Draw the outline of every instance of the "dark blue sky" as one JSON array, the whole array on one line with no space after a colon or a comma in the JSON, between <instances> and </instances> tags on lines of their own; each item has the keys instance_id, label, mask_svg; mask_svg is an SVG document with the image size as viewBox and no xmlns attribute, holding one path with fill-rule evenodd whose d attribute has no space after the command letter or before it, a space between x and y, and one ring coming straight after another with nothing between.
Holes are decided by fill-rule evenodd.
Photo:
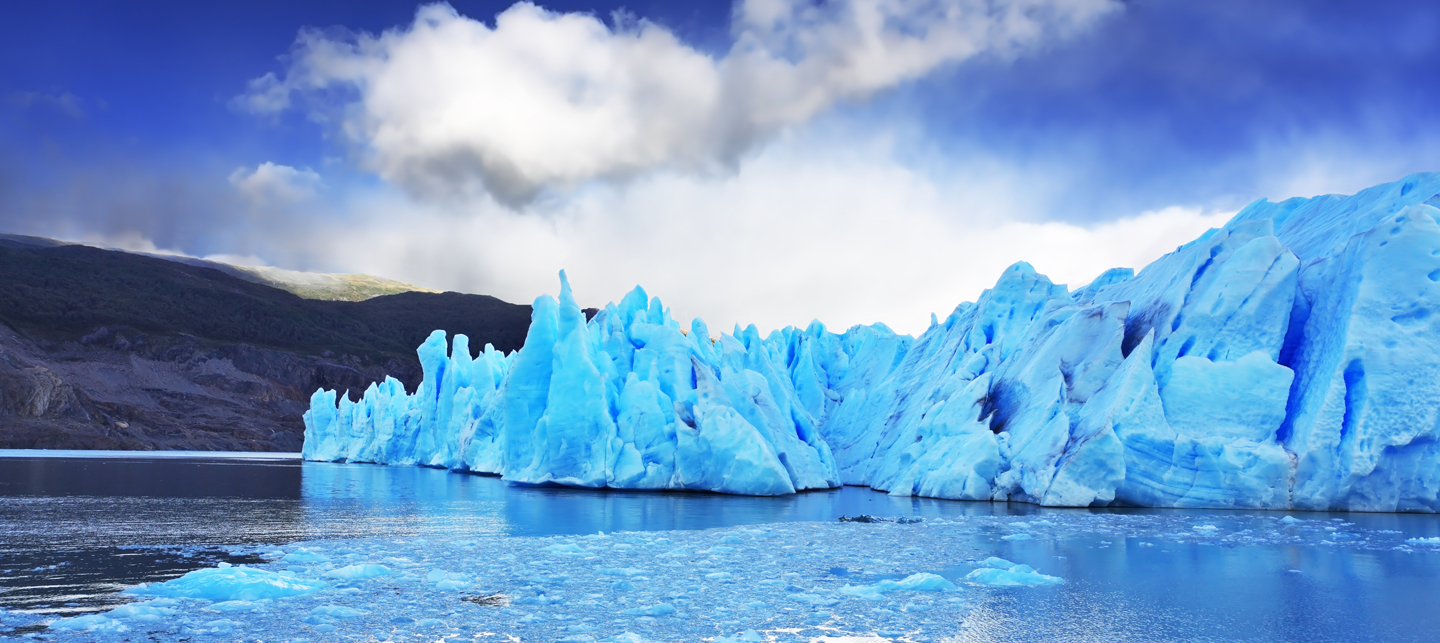
<instances>
[{"instance_id":1,"label":"dark blue sky","mask_svg":"<svg viewBox=\"0 0 1440 643\"><path fill-rule=\"evenodd\" d=\"M1077 217L1103 218L1170 204L1244 200L1265 195L1257 175L1257 149L1319 136L1344 139L1391 157L1396 173L1440 168L1440 157L1411 148L1440 131L1440 6L1429 2L1181 1L1138 0L1126 3L1126 10L1073 41L1012 62L982 59L947 68L848 109L855 114L919 121L917 144L943 156L949 147L979 148L1022 160L1083 164L1096 190L1076 196ZM276 69L301 27L333 27L376 32L410 22L416 5L408 2L264 1L243 3L147 2L58 2L10 4L0 25L0 123L9 191L25 191L13 181L15 173L41 185L122 163L131 171L157 175L218 173L266 161L313 167L345 151L299 113L261 120L228 107L250 79ZM688 43L717 54L729 46L730 3L668 3L652 1L620 5L626 10L667 26ZM462 14L489 20L508 2L452 2ZM607 15L617 7L585 2L549 2L547 8ZM6 211L9 222L27 213Z\"/></svg>"},{"instance_id":2,"label":"dark blue sky","mask_svg":"<svg viewBox=\"0 0 1440 643\"><path fill-rule=\"evenodd\" d=\"M1440 170L1440 2L1195 1L1132 0L1083 31L1012 59L988 54L944 66L856 101L843 99L812 123L832 131L886 132L893 163L945 180L946 172L981 157L1043 186L1050 195L1013 214L1017 219L1097 223L1171 206L1232 210L1257 197L1284 198L1296 191L1351 191L1414 171ZM372 32L411 25L415 3L287 0L238 3L152 2L56 2L9 3L0 13L0 229L75 238L136 234L163 247L196 254L236 253L277 261L289 256L260 241L265 231L237 238L255 214L234 201L232 172L266 163L316 170L323 179L327 203L309 216L339 223L349 219L345 196L387 187L334 125L296 108L265 116L242 112L231 105L252 80L272 71L283 77L297 32L305 27ZM732 45L730 3L670 3L647 0L623 5L624 10L664 26L686 44L719 60ZM459 13L490 22L508 3L455 1ZM557 1L543 6L558 12L582 11L606 18L619 6ZM763 138L747 159L766 150Z\"/></svg>"}]
</instances>

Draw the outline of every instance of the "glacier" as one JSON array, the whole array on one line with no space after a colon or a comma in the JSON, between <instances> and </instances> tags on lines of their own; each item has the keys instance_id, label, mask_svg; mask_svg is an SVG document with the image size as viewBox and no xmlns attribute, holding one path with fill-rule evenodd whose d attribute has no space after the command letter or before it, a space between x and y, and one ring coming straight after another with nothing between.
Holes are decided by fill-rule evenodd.
<instances>
[{"instance_id":1,"label":"glacier","mask_svg":"<svg viewBox=\"0 0 1440 643\"><path fill-rule=\"evenodd\" d=\"M312 460L421 465L502 476L513 483L775 495L858 484L901 496L1025 502L1051 506L1131 506L1435 512L1440 498L1440 173L1424 173L1348 195L1253 202L1228 221L1140 270L1114 269L1073 292L1020 262L1005 270L995 286L911 339L877 323L834 334L818 323L761 335L753 325L714 337L698 318L684 329L661 303L639 287L586 320L562 271L560 296L537 298L525 345L504 356L488 345L473 358L467 337L436 331L417 349L425 377L413 394L392 378L372 386L355 401L335 391L317 390L305 415L304 457Z\"/></svg>"}]
</instances>

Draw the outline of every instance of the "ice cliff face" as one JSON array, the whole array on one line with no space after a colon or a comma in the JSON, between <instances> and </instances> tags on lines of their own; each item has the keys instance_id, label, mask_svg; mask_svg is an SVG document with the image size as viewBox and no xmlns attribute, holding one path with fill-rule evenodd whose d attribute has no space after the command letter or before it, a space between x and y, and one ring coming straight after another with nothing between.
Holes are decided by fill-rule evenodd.
<instances>
[{"instance_id":1,"label":"ice cliff face","mask_svg":"<svg viewBox=\"0 0 1440 643\"><path fill-rule=\"evenodd\" d=\"M817 323L805 330L790 328L762 339L753 326L715 339L699 319L683 330L659 301L637 287L617 305L610 304L587 323L563 275L559 301L547 296L537 299L524 349L504 357L489 347L473 360L465 336L457 335L447 357L445 332L437 331L418 350L426 377L416 393L409 396L395 380L371 387L357 404L331 391L318 391L306 416L305 456L310 459L429 465L499 475L516 482L635 489L691 489L755 495L775 495L840 486L840 474L820 428L847 388L885 376L912 341L881 326L856 328L836 336Z\"/></svg>"},{"instance_id":2,"label":"ice cliff face","mask_svg":"<svg viewBox=\"0 0 1440 643\"><path fill-rule=\"evenodd\" d=\"M976 303L964 303L913 341L879 325L832 334L818 324L760 337L753 327L712 339L700 320L685 333L660 304L637 289L587 323L562 277L561 299L539 298L525 348L507 357L488 350L473 360L462 335L449 355L439 330L419 350L426 378L414 396L393 381L370 389L358 404L318 391L306 419L306 458L420 464L503 475L516 482L645 489L698 489L763 496L854 483L896 494L979 500L1018 500L1056 506L1108 505L1436 511L1440 500L1440 214L1440 174L1421 174L1355 194L1252 204L1220 230L1213 230L1141 270L1115 269L1073 293L1022 264L1013 265Z\"/></svg>"}]
</instances>

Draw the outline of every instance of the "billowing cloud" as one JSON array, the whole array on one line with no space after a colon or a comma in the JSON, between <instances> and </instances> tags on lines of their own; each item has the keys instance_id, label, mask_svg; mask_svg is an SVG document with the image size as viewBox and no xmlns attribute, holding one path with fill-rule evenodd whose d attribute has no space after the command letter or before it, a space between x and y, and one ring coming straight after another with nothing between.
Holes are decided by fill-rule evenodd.
<instances>
[{"instance_id":1,"label":"billowing cloud","mask_svg":"<svg viewBox=\"0 0 1440 643\"><path fill-rule=\"evenodd\" d=\"M315 197L318 190L324 186L319 174L309 169L299 169L266 161L252 170L240 168L230 174L228 181L253 207L280 207L300 203Z\"/></svg>"},{"instance_id":2,"label":"billowing cloud","mask_svg":"<svg viewBox=\"0 0 1440 643\"><path fill-rule=\"evenodd\" d=\"M557 289L556 270L565 267L584 305L604 305L639 284L666 302L680 319L703 317L717 332L752 322L767 330L819 320L836 329L880 320L903 332L922 332L932 312L944 316L961 301L975 299L1010 263L1024 259L1060 283L1081 286L1112 266L1140 267L1229 218L1230 213L1179 207L1131 215L1097 226L1017 219L1009 213L1030 210L1054 198L1011 169L975 163L935 177L902 166L872 149L856 152L788 137L741 165L737 172L718 178L676 173L651 174L618 187L593 185L562 201L536 203L530 216L520 216L497 204L464 206L416 199L396 191L359 196L346 225L317 234L295 233L305 244L276 263L328 271L367 272L435 288L484 293L523 303Z\"/></svg>"},{"instance_id":3,"label":"billowing cloud","mask_svg":"<svg viewBox=\"0 0 1440 643\"><path fill-rule=\"evenodd\" d=\"M703 173L735 166L740 157L788 126L804 123L839 102L861 99L947 65L982 55L1010 57L1070 36L1119 8L1115 0L843 0L818 4L794 0L745 0L734 7L732 49L718 57L696 50L659 25L618 15L610 26L590 14L556 13L522 1L496 16L494 26L460 15L446 4L422 6L412 25L378 34L301 31L282 74L259 77L233 104L252 113L276 113L302 104L313 117L331 124L364 151L366 164L385 179L421 195L472 195L485 191L508 205L524 204L546 187L572 187L594 179L631 178L659 168Z\"/></svg>"}]
</instances>

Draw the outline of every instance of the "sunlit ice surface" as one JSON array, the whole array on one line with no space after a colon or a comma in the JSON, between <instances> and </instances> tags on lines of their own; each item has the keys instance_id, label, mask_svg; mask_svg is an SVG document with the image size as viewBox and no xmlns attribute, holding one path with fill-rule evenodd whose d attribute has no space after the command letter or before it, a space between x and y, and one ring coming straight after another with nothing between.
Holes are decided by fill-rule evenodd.
<instances>
[{"instance_id":1,"label":"sunlit ice surface","mask_svg":"<svg viewBox=\"0 0 1440 643\"><path fill-rule=\"evenodd\" d=\"M1129 510L1052 510L1032 506L898 498L855 487L772 499L679 493L609 492L509 485L499 480L422 468L235 460L7 458L0 461L0 629L0 635L41 637L53 640L428 640L622 641L737 640L792 641L1427 640L1440 622L1431 607L1440 579L1440 523L1426 515ZM893 522L836 522L863 513Z\"/></svg>"}]
</instances>

